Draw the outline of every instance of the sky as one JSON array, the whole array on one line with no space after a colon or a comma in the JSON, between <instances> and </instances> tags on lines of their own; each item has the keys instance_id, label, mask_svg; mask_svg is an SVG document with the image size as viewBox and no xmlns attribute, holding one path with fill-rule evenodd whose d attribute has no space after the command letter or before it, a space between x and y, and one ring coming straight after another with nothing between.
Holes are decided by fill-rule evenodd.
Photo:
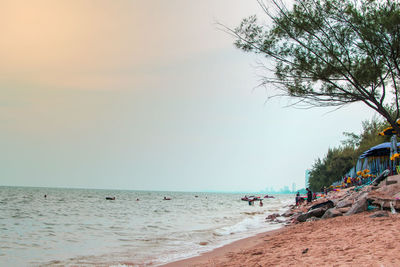
<instances>
[{"instance_id":1,"label":"sky","mask_svg":"<svg viewBox=\"0 0 400 267\"><path fill-rule=\"evenodd\" d=\"M212 1L164 0L130 1L126 0L38 1L0 0L0 186L28 186L172 191L257 191L273 187L277 189L295 183L297 188L304 187L305 172L318 157L323 157L329 148L339 145L344 132L361 132L361 121L371 118L373 113L361 104L354 104L335 111L331 109L313 109L303 110L285 106L291 101L284 98L269 100L264 88L257 87L261 76L256 67L262 57L242 52L234 47L232 37L217 26L216 21L234 29L244 17L256 14L262 15L256 0L226 0Z\"/></svg>"}]
</instances>

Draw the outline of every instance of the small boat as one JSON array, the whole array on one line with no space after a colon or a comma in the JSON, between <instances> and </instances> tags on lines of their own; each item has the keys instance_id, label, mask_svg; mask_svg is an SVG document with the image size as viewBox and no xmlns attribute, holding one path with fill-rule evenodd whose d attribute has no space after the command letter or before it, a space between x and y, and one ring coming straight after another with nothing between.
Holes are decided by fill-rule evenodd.
<instances>
[{"instance_id":1,"label":"small boat","mask_svg":"<svg viewBox=\"0 0 400 267\"><path fill-rule=\"evenodd\" d=\"M106 197L106 200L115 200L115 197Z\"/></svg>"},{"instance_id":2,"label":"small boat","mask_svg":"<svg viewBox=\"0 0 400 267\"><path fill-rule=\"evenodd\" d=\"M254 196L246 196L240 199L243 201L260 201L261 199L260 197Z\"/></svg>"}]
</instances>

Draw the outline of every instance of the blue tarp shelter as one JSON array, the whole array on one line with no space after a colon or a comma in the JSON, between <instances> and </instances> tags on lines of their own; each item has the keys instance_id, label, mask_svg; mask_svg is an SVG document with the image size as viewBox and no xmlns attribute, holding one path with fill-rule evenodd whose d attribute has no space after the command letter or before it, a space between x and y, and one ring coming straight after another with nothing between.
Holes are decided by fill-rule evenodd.
<instances>
[{"instance_id":1,"label":"blue tarp shelter","mask_svg":"<svg viewBox=\"0 0 400 267\"><path fill-rule=\"evenodd\" d=\"M357 163L356 171L359 171L363 169L370 169L372 174L376 174L376 175L380 173L384 170L390 168L393 172L394 165L391 160L392 155L394 150L390 150L392 145L391 142L385 142L371 148L361 154ZM400 146L400 142L393 142L396 144L398 149Z\"/></svg>"},{"instance_id":2,"label":"blue tarp shelter","mask_svg":"<svg viewBox=\"0 0 400 267\"><path fill-rule=\"evenodd\" d=\"M390 147L391 149L391 144L390 142L386 142L373 147L372 147L360 155L359 159L363 159L369 157L375 157L386 156L390 156L390 151L391 153ZM400 142L398 142L396 147L400 147Z\"/></svg>"}]
</instances>

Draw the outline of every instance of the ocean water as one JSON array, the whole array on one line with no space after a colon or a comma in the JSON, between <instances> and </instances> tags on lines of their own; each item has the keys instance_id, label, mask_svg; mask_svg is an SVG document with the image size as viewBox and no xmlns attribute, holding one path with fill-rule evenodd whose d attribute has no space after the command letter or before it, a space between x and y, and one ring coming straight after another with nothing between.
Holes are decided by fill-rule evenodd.
<instances>
[{"instance_id":1,"label":"ocean water","mask_svg":"<svg viewBox=\"0 0 400 267\"><path fill-rule=\"evenodd\" d=\"M282 213L293 200L293 195L278 195L273 199L265 199L263 208L258 205L249 206L247 202L241 200L242 194L216 193L154 192L81 189L34 188L19 187L0 187L0 266L154 266L184 258L195 256L201 253L257 233L278 228L283 225L266 223L264 218L271 213ZM114 196L116 200L106 200L106 196ZM163 200L164 195L172 200Z\"/></svg>"}]
</instances>

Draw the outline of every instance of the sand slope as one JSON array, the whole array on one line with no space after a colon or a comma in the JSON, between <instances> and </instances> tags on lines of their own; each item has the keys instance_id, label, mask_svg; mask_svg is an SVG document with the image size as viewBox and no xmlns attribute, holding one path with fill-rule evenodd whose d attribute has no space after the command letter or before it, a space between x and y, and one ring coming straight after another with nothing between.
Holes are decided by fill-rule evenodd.
<instances>
[{"instance_id":1,"label":"sand slope","mask_svg":"<svg viewBox=\"0 0 400 267\"><path fill-rule=\"evenodd\" d=\"M359 266L386 266L400 266L400 214L391 214L387 217L370 218L371 212L365 213L292 225L280 230L274 231L236 242L232 244L197 257L168 264L169 267L180 266Z\"/></svg>"}]
</instances>

